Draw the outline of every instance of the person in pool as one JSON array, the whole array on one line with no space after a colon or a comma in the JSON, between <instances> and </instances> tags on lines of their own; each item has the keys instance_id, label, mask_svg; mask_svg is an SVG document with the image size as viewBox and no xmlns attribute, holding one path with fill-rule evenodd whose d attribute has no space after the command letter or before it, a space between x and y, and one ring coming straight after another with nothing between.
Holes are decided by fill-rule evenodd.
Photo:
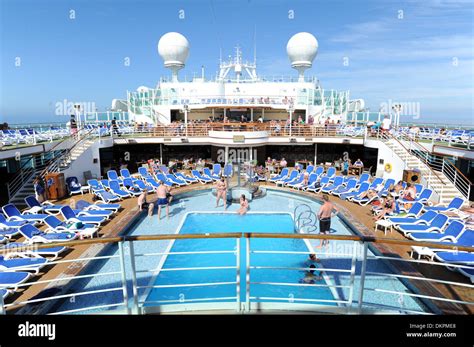
<instances>
[{"instance_id":1,"label":"person in pool","mask_svg":"<svg viewBox=\"0 0 474 347\"><path fill-rule=\"evenodd\" d=\"M163 182L159 181L160 185L157 189L156 193L157 193L158 200L157 198L158 212L158 218L160 221L161 217L161 210L162 206L166 206L166 217L169 218L169 200L168 202L169 187L165 186Z\"/></svg>"},{"instance_id":2,"label":"person in pool","mask_svg":"<svg viewBox=\"0 0 474 347\"><path fill-rule=\"evenodd\" d=\"M222 178L216 182L216 198L217 196L216 207L220 206L219 205L219 202L222 197L222 199L224 204L224 208L227 209L227 183L224 177L220 177Z\"/></svg>"},{"instance_id":3,"label":"person in pool","mask_svg":"<svg viewBox=\"0 0 474 347\"><path fill-rule=\"evenodd\" d=\"M315 284L317 280L318 281L322 279L322 276L320 275L315 275L315 271L316 267L313 263L309 266L310 270L305 272L305 277L299 281L301 282L299 283L310 284Z\"/></svg>"},{"instance_id":4,"label":"person in pool","mask_svg":"<svg viewBox=\"0 0 474 347\"><path fill-rule=\"evenodd\" d=\"M241 215L243 215L247 212L249 207L248 200L246 198L244 194L242 194L240 198L240 208L237 212Z\"/></svg>"},{"instance_id":5,"label":"person in pool","mask_svg":"<svg viewBox=\"0 0 474 347\"><path fill-rule=\"evenodd\" d=\"M319 257L318 259L315 253L311 253L309 256L308 260L310 261L308 262L320 262L320 261Z\"/></svg>"}]
</instances>

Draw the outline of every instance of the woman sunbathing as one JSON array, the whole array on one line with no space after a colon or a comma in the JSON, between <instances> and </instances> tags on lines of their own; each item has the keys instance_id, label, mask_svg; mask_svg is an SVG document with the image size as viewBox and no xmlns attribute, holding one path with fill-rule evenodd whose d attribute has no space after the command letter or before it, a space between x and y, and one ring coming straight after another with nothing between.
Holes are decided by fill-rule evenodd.
<instances>
[{"instance_id":1,"label":"woman sunbathing","mask_svg":"<svg viewBox=\"0 0 474 347\"><path fill-rule=\"evenodd\" d=\"M395 209L395 200L394 202L393 198L387 198L384 204L382 209L379 214L373 217L374 220L376 221L381 219L388 214L392 214Z\"/></svg>"}]
</instances>

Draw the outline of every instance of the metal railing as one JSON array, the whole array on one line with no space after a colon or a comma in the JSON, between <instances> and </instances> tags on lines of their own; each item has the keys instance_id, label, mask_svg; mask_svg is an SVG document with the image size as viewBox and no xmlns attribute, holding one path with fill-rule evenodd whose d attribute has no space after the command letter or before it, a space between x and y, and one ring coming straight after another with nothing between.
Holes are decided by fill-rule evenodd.
<instances>
[{"instance_id":1,"label":"metal railing","mask_svg":"<svg viewBox=\"0 0 474 347\"><path fill-rule=\"evenodd\" d=\"M423 144L406 136L402 139L409 142L409 151L413 154L428 166L434 170L443 174L457 189L465 198L469 200L472 183L455 165L449 158L432 154Z\"/></svg>"},{"instance_id":2,"label":"metal railing","mask_svg":"<svg viewBox=\"0 0 474 347\"><path fill-rule=\"evenodd\" d=\"M268 136L277 137L330 137L363 138L363 131L350 131L349 128L343 128L337 125L331 125L327 126L321 125L289 125L283 122L268 122L264 123L256 122L240 123L236 122L220 123L215 122L195 123L187 123L172 123L168 125L160 125L156 126L135 124L134 126L124 126L117 128L122 136L145 137L209 137L211 131L222 131L239 133L244 132L266 132Z\"/></svg>"},{"instance_id":3,"label":"metal railing","mask_svg":"<svg viewBox=\"0 0 474 347\"><path fill-rule=\"evenodd\" d=\"M115 237L56 243L55 246L79 246L105 244L119 246L116 253L82 258L51 261L49 265L69 264L68 269L85 269L88 262L101 261L117 261L116 269L108 267L106 272L85 273L23 283L16 286L16 289L42 285L64 287L64 291L48 296L4 301L0 295L0 313L10 313L42 303L47 306L50 314L95 313L101 310L131 314L220 310L230 310L237 313L281 310L344 313L395 313L420 314L439 313L454 309L458 314L470 309L474 302L459 297L454 288L474 289L474 285L464 282L436 278L432 274L425 276L407 268L411 263L442 267L452 270L468 266L404 258L394 255L369 254L369 244L376 244L427 247L439 250L450 250L456 252L474 252L474 248L430 242L418 242L406 240L346 235L241 233L218 233L214 234L177 234ZM281 259L290 255L306 256L316 252L321 261L315 270L321 273L324 280L317 283L277 281L256 278L256 271L308 271L312 269L304 265L298 266L255 263L254 257L259 256L265 259L272 254ZM233 280L218 280L193 283L174 283L157 284L155 280L160 273L188 271L205 273L223 270L229 270ZM169 267L163 266L168 256L183 256L188 258L198 255L229 254L235 256L235 262L228 264L208 263L204 266ZM199 239L234 239L235 248L181 251L172 250L174 242L181 240L195 240ZM189 298L179 295L150 300L148 295L152 289L176 289L176 294L186 288L214 288L228 286L235 288L222 295L218 293ZM262 242L255 248L252 241L259 239L289 239L305 241L308 249L303 251L262 249ZM273 287L286 288L311 288L330 291L332 295L328 297L309 297L267 295L268 289ZM114 282L100 288L87 288L82 291L75 291L71 283L77 280L88 280L99 276L113 278ZM66 299L73 300L94 295L95 301L86 306L51 311L52 305L60 303ZM371 292L383 293L383 297L409 298L419 302L418 308L408 307L399 299L398 306L383 300L377 303L367 296ZM166 250L157 252L136 251L135 246L141 242L162 241L167 242ZM383 272L380 267L367 265L374 261L394 265L404 263L405 272ZM51 244L36 244L16 249L0 250L3 255L51 247ZM327 239L336 245L325 251L321 250L315 251L310 243ZM401 289L381 287L376 284L396 279L403 283ZM432 290L423 292L416 290L419 283L432 285ZM449 285L451 294L442 294L436 289L437 284L441 287ZM145 258L145 268L138 268L138 258ZM265 286L265 291L255 292L253 288ZM330 274L338 274L338 281L334 282ZM149 260L158 258L160 266L156 267L156 263ZM380 280L369 283L371 276ZM339 264L336 259L348 259ZM413 290L407 290L407 282Z\"/></svg>"},{"instance_id":4,"label":"metal railing","mask_svg":"<svg viewBox=\"0 0 474 347\"><path fill-rule=\"evenodd\" d=\"M49 150L48 153L57 153L53 157L48 160L37 159L32 163L29 161L25 162L14 177L6 184L9 198L9 200L13 199L18 192L26 185L32 183L35 176L40 176L43 180L48 172L59 172L73 150L95 135L95 129L86 130L82 129L77 132L76 138L67 138L58 143ZM57 147L66 145L67 148L56 150Z\"/></svg>"}]
</instances>

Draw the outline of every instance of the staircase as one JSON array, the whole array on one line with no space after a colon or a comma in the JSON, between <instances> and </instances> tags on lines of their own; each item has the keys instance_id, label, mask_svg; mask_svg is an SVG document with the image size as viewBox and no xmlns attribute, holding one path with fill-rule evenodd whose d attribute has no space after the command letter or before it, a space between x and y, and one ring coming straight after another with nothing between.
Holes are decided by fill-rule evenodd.
<instances>
[{"instance_id":1,"label":"staircase","mask_svg":"<svg viewBox=\"0 0 474 347\"><path fill-rule=\"evenodd\" d=\"M35 194L33 182L35 177L39 176L44 180L47 173L64 171L95 142L95 131L94 129L86 133L73 143L71 147L60 151L59 154L48 161L40 164L35 163L32 168L20 169L17 175L7 183L9 198L9 202L21 207L25 206L24 198Z\"/></svg>"},{"instance_id":2,"label":"staircase","mask_svg":"<svg viewBox=\"0 0 474 347\"><path fill-rule=\"evenodd\" d=\"M416 169L420 171L421 175L426 181L426 185L437 193L441 204L447 204L455 197L463 197L468 200L469 195L469 191L466 191L451 181L440 166L440 171L430 166L430 162L429 157L417 156L412 148L419 147L418 144L405 143L405 144L392 137L384 143L405 163L405 169Z\"/></svg>"}]
</instances>

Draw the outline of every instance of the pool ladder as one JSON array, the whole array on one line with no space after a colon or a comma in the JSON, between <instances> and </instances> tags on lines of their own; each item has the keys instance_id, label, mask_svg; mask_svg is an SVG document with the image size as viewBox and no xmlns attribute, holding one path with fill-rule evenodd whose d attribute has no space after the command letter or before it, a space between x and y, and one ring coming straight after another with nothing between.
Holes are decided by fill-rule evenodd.
<instances>
[{"instance_id":1,"label":"pool ladder","mask_svg":"<svg viewBox=\"0 0 474 347\"><path fill-rule=\"evenodd\" d=\"M295 207L293 214L294 218L294 223L295 231L299 233L313 233L317 231L317 223L318 219L316 214L312 211L310 206L306 204L300 204Z\"/></svg>"}]
</instances>

